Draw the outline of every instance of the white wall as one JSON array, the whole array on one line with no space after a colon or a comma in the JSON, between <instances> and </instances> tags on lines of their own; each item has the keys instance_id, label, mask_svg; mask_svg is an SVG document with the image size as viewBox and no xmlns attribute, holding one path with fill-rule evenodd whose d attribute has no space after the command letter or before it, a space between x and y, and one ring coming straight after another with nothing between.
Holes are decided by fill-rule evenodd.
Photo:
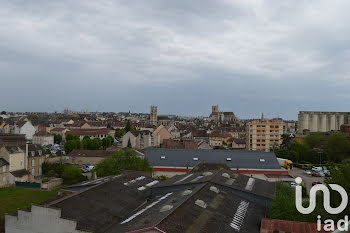
<instances>
[{"instance_id":1,"label":"white wall","mask_svg":"<svg viewBox=\"0 0 350 233\"><path fill-rule=\"evenodd\" d=\"M76 230L77 222L60 218L61 214L60 210L53 209L36 206L32 206L31 212L29 212L18 210L18 216L5 215L5 232L8 233L63 233L87 233L87 232Z\"/></svg>"}]
</instances>

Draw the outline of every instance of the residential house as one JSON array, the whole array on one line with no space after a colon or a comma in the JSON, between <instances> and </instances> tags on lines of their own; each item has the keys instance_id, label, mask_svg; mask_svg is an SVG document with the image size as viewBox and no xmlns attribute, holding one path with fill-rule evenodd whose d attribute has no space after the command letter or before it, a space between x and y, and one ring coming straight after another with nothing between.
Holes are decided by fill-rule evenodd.
<instances>
[{"instance_id":1,"label":"residential house","mask_svg":"<svg viewBox=\"0 0 350 233\"><path fill-rule=\"evenodd\" d=\"M48 133L43 131L39 131L33 135L33 139L32 142L33 144L37 144L42 146L53 145L54 143L54 136Z\"/></svg>"},{"instance_id":2,"label":"residential house","mask_svg":"<svg viewBox=\"0 0 350 233\"><path fill-rule=\"evenodd\" d=\"M236 149L245 149L246 147L246 140L244 139L231 138L229 141L231 144L231 148Z\"/></svg>"},{"instance_id":3,"label":"residential house","mask_svg":"<svg viewBox=\"0 0 350 233\"><path fill-rule=\"evenodd\" d=\"M148 147L159 146L160 146L160 135L158 134L152 134L150 131L147 130L143 131L130 131L125 134L122 138L122 148L127 148L130 140L131 148L139 149L143 149Z\"/></svg>"},{"instance_id":4,"label":"residential house","mask_svg":"<svg viewBox=\"0 0 350 233\"><path fill-rule=\"evenodd\" d=\"M232 138L230 134L226 133L222 134L218 133L213 133L208 135L209 139L209 142L210 146L217 147L219 147L225 144L226 146L231 138Z\"/></svg>"},{"instance_id":5,"label":"residential house","mask_svg":"<svg viewBox=\"0 0 350 233\"><path fill-rule=\"evenodd\" d=\"M90 164L95 165L102 161L103 159L108 157L112 155L115 151L99 150L81 150L75 149L68 154L69 155L63 156L61 157L63 158L55 157L49 158L46 160L50 163L56 163L60 162L74 164L80 164L78 165L86 164Z\"/></svg>"},{"instance_id":6,"label":"residential house","mask_svg":"<svg viewBox=\"0 0 350 233\"><path fill-rule=\"evenodd\" d=\"M31 144L29 144L28 147L28 169L27 169L31 174L33 177L37 177L42 175L42 163L45 161L46 157L46 153L43 147L39 145Z\"/></svg>"},{"instance_id":7,"label":"residential house","mask_svg":"<svg viewBox=\"0 0 350 233\"><path fill-rule=\"evenodd\" d=\"M66 136L68 134L78 135L80 138L80 140L83 140L84 137L87 136L91 138L91 139L96 138L102 139L107 137L108 136L112 136L114 139L114 131L110 131L110 130L106 128L101 128L103 129L68 129L70 130L66 132Z\"/></svg>"},{"instance_id":8,"label":"residential house","mask_svg":"<svg viewBox=\"0 0 350 233\"><path fill-rule=\"evenodd\" d=\"M176 139L180 138L180 131L174 124L170 124L167 128L168 132L172 135L172 139Z\"/></svg>"},{"instance_id":9,"label":"residential house","mask_svg":"<svg viewBox=\"0 0 350 233\"><path fill-rule=\"evenodd\" d=\"M50 130L50 133L53 134L59 135L61 136L63 141L65 141L65 137L68 130L67 128L54 128Z\"/></svg>"},{"instance_id":10,"label":"residential house","mask_svg":"<svg viewBox=\"0 0 350 233\"><path fill-rule=\"evenodd\" d=\"M9 170L10 174L9 177L9 184L14 184L15 181L28 181L30 177L29 176L29 172L27 171L28 165L26 149L27 145L25 146L3 146L0 150L0 158L2 158L8 162L9 164Z\"/></svg>"},{"instance_id":11,"label":"residential house","mask_svg":"<svg viewBox=\"0 0 350 233\"><path fill-rule=\"evenodd\" d=\"M153 136L155 136L159 135L160 140L160 144L163 144L163 140L166 139L171 139L172 137L172 136L168 131L163 125L161 125L153 132Z\"/></svg>"},{"instance_id":12,"label":"residential house","mask_svg":"<svg viewBox=\"0 0 350 233\"><path fill-rule=\"evenodd\" d=\"M25 145L26 144L26 140L25 135L21 134L16 134L4 133L0 133L0 147L2 146L9 145L7 146L13 145L17 145L17 146L21 145Z\"/></svg>"},{"instance_id":13,"label":"residential house","mask_svg":"<svg viewBox=\"0 0 350 233\"><path fill-rule=\"evenodd\" d=\"M213 149L209 144L208 142L204 140L201 140L197 142L198 146L198 149Z\"/></svg>"},{"instance_id":14,"label":"residential house","mask_svg":"<svg viewBox=\"0 0 350 233\"><path fill-rule=\"evenodd\" d=\"M170 148L177 149L175 148L182 149L198 149L198 145L195 141L191 140L178 140L176 141L172 139L164 139L162 146L162 148Z\"/></svg>"},{"instance_id":15,"label":"residential house","mask_svg":"<svg viewBox=\"0 0 350 233\"><path fill-rule=\"evenodd\" d=\"M9 174L10 176L9 169L9 165L8 161L3 158L0 158L0 188L3 187L5 187L9 185Z\"/></svg>"},{"instance_id":16,"label":"residential house","mask_svg":"<svg viewBox=\"0 0 350 233\"><path fill-rule=\"evenodd\" d=\"M20 134L24 134L27 140L31 140L36 131L35 127L32 125L30 121L18 121L7 124L9 125L5 129L5 133Z\"/></svg>"},{"instance_id":17,"label":"residential house","mask_svg":"<svg viewBox=\"0 0 350 233\"><path fill-rule=\"evenodd\" d=\"M172 120L167 116L158 116L157 121L158 125L160 125L167 126L171 124Z\"/></svg>"}]
</instances>

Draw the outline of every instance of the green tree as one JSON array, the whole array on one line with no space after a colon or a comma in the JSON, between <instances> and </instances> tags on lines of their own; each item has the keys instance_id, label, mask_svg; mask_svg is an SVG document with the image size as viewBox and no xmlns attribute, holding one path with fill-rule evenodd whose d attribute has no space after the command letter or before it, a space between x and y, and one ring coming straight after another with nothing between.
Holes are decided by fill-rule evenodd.
<instances>
[{"instance_id":1,"label":"green tree","mask_svg":"<svg viewBox=\"0 0 350 233\"><path fill-rule=\"evenodd\" d=\"M74 149L76 149L76 142L74 140L70 140L66 142L64 146L64 149L67 155L69 153Z\"/></svg>"},{"instance_id":2,"label":"green tree","mask_svg":"<svg viewBox=\"0 0 350 233\"><path fill-rule=\"evenodd\" d=\"M99 163L97 164L95 169L98 176L102 176L115 175L120 173L120 170L124 170L147 171L152 171L152 168L149 163L147 158L143 159L137 156L135 151L131 149L128 149L124 151L122 150L116 151L112 156L103 160Z\"/></svg>"},{"instance_id":3,"label":"green tree","mask_svg":"<svg viewBox=\"0 0 350 233\"><path fill-rule=\"evenodd\" d=\"M296 155L295 162L298 162L303 161L303 160L306 156L307 151L308 153L309 147L307 144L300 142L295 141L290 147L290 150L296 152Z\"/></svg>"},{"instance_id":4,"label":"green tree","mask_svg":"<svg viewBox=\"0 0 350 233\"><path fill-rule=\"evenodd\" d=\"M328 140L326 145L326 149L328 156L329 160L333 162L341 162L348 153L350 148L350 146L349 142L345 136L342 133L338 132L334 132L333 134L328 137Z\"/></svg>"},{"instance_id":5,"label":"green tree","mask_svg":"<svg viewBox=\"0 0 350 233\"><path fill-rule=\"evenodd\" d=\"M56 144L60 144L62 141L62 136L58 134L54 134L54 143Z\"/></svg>"},{"instance_id":6,"label":"green tree","mask_svg":"<svg viewBox=\"0 0 350 233\"><path fill-rule=\"evenodd\" d=\"M275 151L275 155L279 158L288 159L292 161L295 161L296 163L297 154L296 152L291 150L285 149L276 149Z\"/></svg>"},{"instance_id":7,"label":"green tree","mask_svg":"<svg viewBox=\"0 0 350 233\"><path fill-rule=\"evenodd\" d=\"M80 140L79 136L78 135L74 135L69 133L66 135L66 141L73 140Z\"/></svg>"},{"instance_id":8,"label":"green tree","mask_svg":"<svg viewBox=\"0 0 350 233\"><path fill-rule=\"evenodd\" d=\"M5 115L6 113L6 111L2 111L1 114L1 115Z\"/></svg>"},{"instance_id":9,"label":"green tree","mask_svg":"<svg viewBox=\"0 0 350 233\"><path fill-rule=\"evenodd\" d=\"M102 144L102 143L101 139L97 138L95 138L91 140L91 148L89 149L94 150L99 150L101 148Z\"/></svg>"},{"instance_id":10,"label":"green tree","mask_svg":"<svg viewBox=\"0 0 350 233\"><path fill-rule=\"evenodd\" d=\"M321 142L324 138L324 137L321 133L317 132L312 132L314 133L311 133L304 138L304 142L312 149L316 147L320 146Z\"/></svg>"},{"instance_id":11,"label":"green tree","mask_svg":"<svg viewBox=\"0 0 350 233\"><path fill-rule=\"evenodd\" d=\"M116 129L115 132L115 137L117 138L121 138L125 133L125 129Z\"/></svg>"},{"instance_id":12,"label":"green tree","mask_svg":"<svg viewBox=\"0 0 350 233\"><path fill-rule=\"evenodd\" d=\"M125 130L125 134L126 133L130 131L134 131L135 129L135 128L132 124L131 126L130 120L128 120L126 126L124 130Z\"/></svg>"},{"instance_id":13,"label":"green tree","mask_svg":"<svg viewBox=\"0 0 350 233\"><path fill-rule=\"evenodd\" d=\"M82 170L76 167L70 166L65 166L62 175L63 181L64 183L69 185L81 182L82 181L86 180L86 177L82 175Z\"/></svg>"}]
</instances>

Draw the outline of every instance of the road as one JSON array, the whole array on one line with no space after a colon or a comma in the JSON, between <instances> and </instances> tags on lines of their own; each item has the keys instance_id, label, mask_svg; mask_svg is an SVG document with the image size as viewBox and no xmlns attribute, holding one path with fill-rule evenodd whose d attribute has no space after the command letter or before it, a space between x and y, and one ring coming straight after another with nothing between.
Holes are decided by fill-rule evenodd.
<instances>
[{"instance_id":1,"label":"road","mask_svg":"<svg viewBox=\"0 0 350 233\"><path fill-rule=\"evenodd\" d=\"M297 168L294 167L289 173L291 175L295 178L297 177L301 177L303 180L303 182L306 186L308 192L310 190L312 186L312 182L316 181L317 182L324 182L324 177L314 177L310 175L305 174L303 169Z\"/></svg>"}]
</instances>

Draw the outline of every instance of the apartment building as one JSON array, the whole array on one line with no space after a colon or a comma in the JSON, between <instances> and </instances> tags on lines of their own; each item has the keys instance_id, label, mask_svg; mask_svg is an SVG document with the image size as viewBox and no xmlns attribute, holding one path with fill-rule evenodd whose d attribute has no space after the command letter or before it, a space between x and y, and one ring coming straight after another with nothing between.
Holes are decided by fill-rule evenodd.
<instances>
[{"instance_id":1,"label":"apartment building","mask_svg":"<svg viewBox=\"0 0 350 233\"><path fill-rule=\"evenodd\" d=\"M263 120L257 120L247 123L247 133L246 148L249 150L257 150L269 152L273 148L279 147L282 142L282 135L286 129L286 125L283 121L274 119L272 120L267 120L261 119Z\"/></svg>"}]
</instances>

